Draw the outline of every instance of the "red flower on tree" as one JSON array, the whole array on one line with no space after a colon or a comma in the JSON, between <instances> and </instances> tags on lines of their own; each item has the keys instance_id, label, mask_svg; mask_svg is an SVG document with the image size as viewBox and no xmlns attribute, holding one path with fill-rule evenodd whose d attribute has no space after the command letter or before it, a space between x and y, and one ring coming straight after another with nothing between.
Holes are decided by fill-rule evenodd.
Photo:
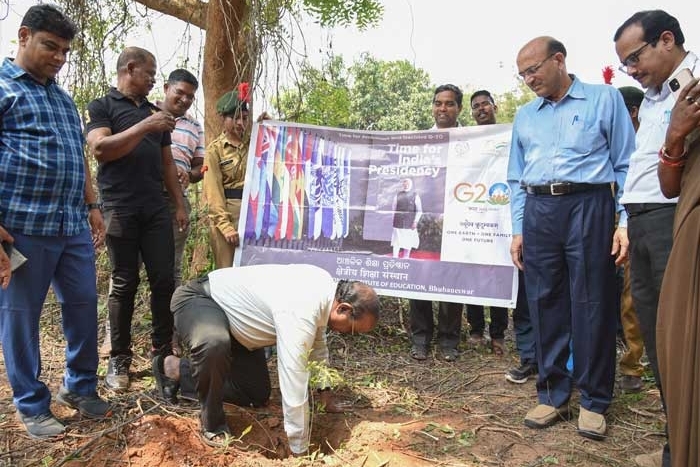
<instances>
[{"instance_id":1,"label":"red flower on tree","mask_svg":"<svg viewBox=\"0 0 700 467\"><path fill-rule=\"evenodd\" d=\"M612 67L608 65L602 69L603 78L605 84L612 84L612 79L615 75L614 71Z\"/></svg>"},{"instance_id":2,"label":"red flower on tree","mask_svg":"<svg viewBox=\"0 0 700 467\"><path fill-rule=\"evenodd\" d=\"M239 99L248 103L251 103L250 88L249 83L245 82L243 82L238 85L238 93Z\"/></svg>"}]
</instances>

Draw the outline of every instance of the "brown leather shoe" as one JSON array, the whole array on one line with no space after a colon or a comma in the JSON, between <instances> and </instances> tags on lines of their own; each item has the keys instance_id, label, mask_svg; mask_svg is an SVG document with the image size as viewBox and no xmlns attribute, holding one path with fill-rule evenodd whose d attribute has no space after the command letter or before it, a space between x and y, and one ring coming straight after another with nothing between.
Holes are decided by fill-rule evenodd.
<instances>
[{"instance_id":1,"label":"brown leather shoe","mask_svg":"<svg viewBox=\"0 0 700 467\"><path fill-rule=\"evenodd\" d=\"M603 414L596 413L588 410L581 406L578 419L578 433L584 437L595 440L603 440L605 437L607 428L605 418Z\"/></svg>"},{"instance_id":2,"label":"brown leather shoe","mask_svg":"<svg viewBox=\"0 0 700 467\"><path fill-rule=\"evenodd\" d=\"M505 355L506 351L506 347L505 344L504 339L492 339L491 341L491 345L492 353L496 356L500 357Z\"/></svg>"},{"instance_id":3,"label":"brown leather shoe","mask_svg":"<svg viewBox=\"0 0 700 467\"><path fill-rule=\"evenodd\" d=\"M477 334L470 334L469 338L468 339L468 343L471 348L476 348L486 346L487 342L486 338L484 336Z\"/></svg>"},{"instance_id":4,"label":"brown leather shoe","mask_svg":"<svg viewBox=\"0 0 700 467\"><path fill-rule=\"evenodd\" d=\"M642 454L635 457L634 460L637 466L642 467L662 467L663 463L663 449L656 452L651 453L647 454Z\"/></svg>"},{"instance_id":5,"label":"brown leather shoe","mask_svg":"<svg viewBox=\"0 0 700 467\"><path fill-rule=\"evenodd\" d=\"M558 408L543 404L539 404L534 408L527 412L524 423L528 428L540 429L549 427L562 420L570 420L570 413L568 405L564 405Z\"/></svg>"}]
</instances>

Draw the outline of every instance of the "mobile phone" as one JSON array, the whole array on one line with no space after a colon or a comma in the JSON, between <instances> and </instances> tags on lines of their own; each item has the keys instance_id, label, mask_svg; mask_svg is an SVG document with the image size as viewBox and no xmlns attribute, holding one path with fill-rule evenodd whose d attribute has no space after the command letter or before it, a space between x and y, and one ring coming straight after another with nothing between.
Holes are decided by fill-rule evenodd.
<instances>
[{"instance_id":1,"label":"mobile phone","mask_svg":"<svg viewBox=\"0 0 700 467\"><path fill-rule=\"evenodd\" d=\"M681 90L690 82L694 79L692 73L689 68L684 68L677 73L669 82L669 86L673 94L677 100Z\"/></svg>"},{"instance_id":2,"label":"mobile phone","mask_svg":"<svg viewBox=\"0 0 700 467\"><path fill-rule=\"evenodd\" d=\"M2 246L10 259L11 265L11 271L13 272L27 261L27 258L18 250L11 244L6 242L2 242Z\"/></svg>"}]
</instances>

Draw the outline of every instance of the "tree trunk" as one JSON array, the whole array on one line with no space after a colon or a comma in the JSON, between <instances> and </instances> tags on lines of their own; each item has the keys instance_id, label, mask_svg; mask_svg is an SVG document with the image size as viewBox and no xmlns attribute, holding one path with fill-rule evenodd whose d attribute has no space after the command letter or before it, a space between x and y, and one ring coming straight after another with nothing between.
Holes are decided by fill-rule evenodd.
<instances>
[{"instance_id":1,"label":"tree trunk","mask_svg":"<svg viewBox=\"0 0 700 467\"><path fill-rule=\"evenodd\" d=\"M221 120L216 113L216 102L221 95L235 88L241 82L246 81L250 82L255 66L253 59L257 57L254 36L248 20L249 8L247 0L211 0L207 3L200 0L134 0L147 7L190 23L206 30L203 61L203 67L201 80L205 102L204 106L205 116L204 126L206 140L211 142L221 131Z\"/></svg>"},{"instance_id":2,"label":"tree trunk","mask_svg":"<svg viewBox=\"0 0 700 467\"><path fill-rule=\"evenodd\" d=\"M247 25L248 8L246 0L211 0L208 8L206 24L212 26L207 29L204 49L202 77L203 90L205 98L205 136L208 142L212 140L221 132L222 123L216 112L216 101L225 93L235 88L240 82L249 81L253 74L254 64L251 58L255 56L253 49L254 40L251 40L251 29Z\"/></svg>"},{"instance_id":3,"label":"tree trunk","mask_svg":"<svg viewBox=\"0 0 700 467\"><path fill-rule=\"evenodd\" d=\"M200 0L134 0L137 2L149 8L174 17L198 27L203 30L207 30L205 19L206 21L207 10L208 4Z\"/></svg>"}]
</instances>

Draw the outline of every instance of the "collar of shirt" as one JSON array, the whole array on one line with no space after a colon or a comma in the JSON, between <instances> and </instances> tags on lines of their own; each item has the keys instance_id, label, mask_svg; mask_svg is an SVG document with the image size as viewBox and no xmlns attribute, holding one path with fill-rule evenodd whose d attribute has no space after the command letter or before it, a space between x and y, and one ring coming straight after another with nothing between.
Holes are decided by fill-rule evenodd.
<instances>
[{"instance_id":1,"label":"collar of shirt","mask_svg":"<svg viewBox=\"0 0 700 467\"><path fill-rule=\"evenodd\" d=\"M179 117L175 117L176 122L182 120L187 121L194 124L198 124L197 120L192 116L188 113L185 113L185 114ZM157 100L155 102L155 106L164 111L164 108L163 101Z\"/></svg>"},{"instance_id":2,"label":"collar of shirt","mask_svg":"<svg viewBox=\"0 0 700 467\"><path fill-rule=\"evenodd\" d=\"M536 102L536 106L538 110L547 104L555 106L562 102L567 97L575 99L584 99L586 98L584 90L581 82L574 74L569 74L569 76L572 80L572 82L564 96L560 100L556 102L542 97L538 97Z\"/></svg>"},{"instance_id":3,"label":"collar of shirt","mask_svg":"<svg viewBox=\"0 0 700 467\"><path fill-rule=\"evenodd\" d=\"M6 74L9 78L14 79L18 79L26 75L28 77L34 80L38 84L47 87L57 83L53 78L48 78L46 83L41 83L35 80L33 76L27 71L19 66L15 63L13 58L7 57L3 62L2 66L3 70L3 74Z\"/></svg>"}]
</instances>

